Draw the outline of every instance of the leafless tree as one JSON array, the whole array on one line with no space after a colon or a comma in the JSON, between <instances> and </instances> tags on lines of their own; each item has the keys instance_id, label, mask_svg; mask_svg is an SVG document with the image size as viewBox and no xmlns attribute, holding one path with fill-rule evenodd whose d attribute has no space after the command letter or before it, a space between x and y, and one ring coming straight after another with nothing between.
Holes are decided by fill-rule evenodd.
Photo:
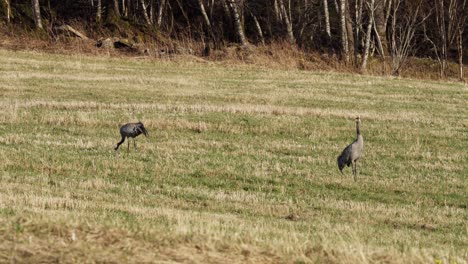
<instances>
[{"instance_id":1,"label":"leafless tree","mask_svg":"<svg viewBox=\"0 0 468 264\"><path fill-rule=\"evenodd\" d=\"M286 25L288 37L291 44L295 44L296 42L296 40L293 33L292 19L291 14L291 0L288 0L288 8L287 10L284 4L284 0L278 0L279 2L281 12L283 17L284 17L284 21Z\"/></svg>"},{"instance_id":2,"label":"leafless tree","mask_svg":"<svg viewBox=\"0 0 468 264\"><path fill-rule=\"evenodd\" d=\"M160 0L159 3L158 13L157 22L158 27L161 27L162 23L163 14L166 3L166 0Z\"/></svg>"},{"instance_id":3,"label":"leafless tree","mask_svg":"<svg viewBox=\"0 0 468 264\"><path fill-rule=\"evenodd\" d=\"M456 45L458 53L459 73L459 79L463 81L463 33L466 26L467 14L467 10L466 0L449 0L449 6L447 12L448 16L447 21L447 28L446 32L447 36L447 49L454 44ZM447 61L448 54L444 57ZM444 63L446 68L448 63Z\"/></svg>"},{"instance_id":4,"label":"leafless tree","mask_svg":"<svg viewBox=\"0 0 468 264\"><path fill-rule=\"evenodd\" d=\"M390 4L392 0L376 0L375 7L374 18L375 24L374 22L374 27L376 34L377 34L376 39L378 43L379 49L383 58L384 57L388 54L388 47L386 35L387 26L387 22L385 14L385 10L386 2L390 2Z\"/></svg>"},{"instance_id":5,"label":"leafless tree","mask_svg":"<svg viewBox=\"0 0 468 264\"><path fill-rule=\"evenodd\" d=\"M244 46L248 45L248 42L245 36L244 30L242 24L240 14L236 0L228 0L232 11L236 32L242 45Z\"/></svg>"},{"instance_id":6,"label":"leafless tree","mask_svg":"<svg viewBox=\"0 0 468 264\"><path fill-rule=\"evenodd\" d=\"M354 57L355 65L358 65L358 54L357 56L359 41L363 40L360 35L362 34L359 34L363 31L362 27L363 7L364 0L355 0L355 11L354 40ZM365 46L364 42L361 46Z\"/></svg>"},{"instance_id":7,"label":"leafless tree","mask_svg":"<svg viewBox=\"0 0 468 264\"><path fill-rule=\"evenodd\" d=\"M180 0L176 0L176 2L187 24L188 32L189 30L189 35L192 36L191 23L191 21L189 17L185 11L184 7ZM170 7L170 0L169 2L168 1Z\"/></svg>"},{"instance_id":8,"label":"leafless tree","mask_svg":"<svg viewBox=\"0 0 468 264\"><path fill-rule=\"evenodd\" d=\"M445 77L447 73L448 63L448 50L454 43L457 47L459 56L458 61L462 66L463 55L461 55L461 62L460 59L460 54L463 54L463 44L462 39L466 21L466 0L448 0L448 8L446 8L446 1L440 0L436 0L434 18L436 26L428 28L426 24L423 24L423 30L426 41L432 45L435 56L439 64L439 73L441 77ZM459 78L462 78L463 74L463 67L459 67Z\"/></svg>"},{"instance_id":9,"label":"leafless tree","mask_svg":"<svg viewBox=\"0 0 468 264\"><path fill-rule=\"evenodd\" d=\"M423 22L427 17L420 18L419 14L422 0L419 1L414 9L399 8L404 0L393 0L392 8L391 35L391 48L392 70L392 75L399 75L400 71L413 47L413 41L417 25ZM396 23L398 19L400 23Z\"/></svg>"},{"instance_id":10,"label":"leafless tree","mask_svg":"<svg viewBox=\"0 0 468 264\"><path fill-rule=\"evenodd\" d=\"M280 8L278 2L280 0L274 0L274 9L275 13L276 21L281 22L283 21L282 11L280 11Z\"/></svg>"},{"instance_id":11,"label":"leafless tree","mask_svg":"<svg viewBox=\"0 0 468 264\"><path fill-rule=\"evenodd\" d=\"M212 31L211 23L209 18L206 12L203 2L203 0L198 0L198 2L200 9L201 13L210 32Z\"/></svg>"},{"instance_id":12,"label":"leafless tree","mask_svg":"<svg viewBox=\"0 0 468 264\"><path fill-rule=\"evenodd\" d=\"M233 19L231 17L231 13L227 2L225 1L231 1L229 0L221 0L223 6L224 12L226 16L228 19L229 20Z\"/></svg>"},{"instance_id":13,"label":"leafless tree","mask_svg":"<svg viewBox=\"0 0 468 264\"><path fill-rule=\"evenodd\" d=\"M124 17L128 17L128 10L126 5L126 1L124 0L122 0L121 4L122 3L121 7L122 5L122 16Z\"/></svg>"},{"instance_id":14,"label":"leafless tree","mask_svg":"<svg viewBox=\"0 0 468 264\"><path fill-rule=\"evenodd\" d=\"M468 11L467 0L463 0L460 4L460 6L456 9L457 11L457 16L456 31L458 57L459 71L459 79L464 82L463 63L463 34L465 29L468 25L467 26L468 16Z\"/></svg>"},{"instance_id":15,"label":"leafless tree","mask_svg":"<svg viewBox=\"0 0 468 264\"><path fill-rule=\"evenodd\" d=\"M249 11L254 21L255 25L256 28L259 36L260 42L263 44L261 45L265 45L265 42L262 29L260 24L256 16L250 11Z\"/></svg>"},{"instance_id":16,"label":"leafless tree","mask_svg":"<svg viewBox=\"0 0 468 264\"><path fill-rule=\"evenodd\" d=\"M42 30L43 28L42 21L41 17L40 8L39 0L32 0L32 5L34 17L35 23L37 28Z\"/></svg>"},{"instance_id":17,"label":"leafless tree","mask_svg":"<svg viewBox=\"0 0 468 264\"><path fill-rule=\"evenodd\" d=\"M458 55L459 73L459 79L460 81L464 81L463 62L463 35L464 27L459 27L458 29L457 44Z\"/></svg>"},{"instance_id":18,"label":"leafless tree","mask_svg":"<svg viewBox=\"0 0 468 264\"><path fill-rule=\"evenodd\" d=\"M330 51L331 45L331 36L330 19L328 6L328 2L327 0L323 0L324 13L325 23L325 27L327 35L328 47Z\"/></svg>"},{"instance_id":19,"label":"leafless tree","mask_svg":"<svg viewBox=\"0 0 468 264\"><path fill-rule=\"evenodd\" d=\"M458 78L463 79L463 47L467 42L466 20L467 15L466 0L272 0L84 0L68 1L46 0L0 0L4 22L20 24L20 16L25 16L27 12L19 12L24 4L33 8L29 15L35 22L38 29L53 24L53 21L66 21L71 18L88 22L94 20L106 30L112 31L123 24L118 22L119 16L125 19L125 31L138 30L140 22L155 27L161 32L157 36L161 43L165 43L169 46L178 41L188 43L187 38L202 42L211 49L211 38L215 43L215 49L233 39L247 46L251 36L258 45L269 42L284 41L298 44L298 48L305 51L320 50L328 46L330 55L340 52L341 63L368 71L374 54L382 56L384 68L390 66L393 74L398 74L408 55L427 56L427 50L413 48L416 43L421 47L430 47L439 61L442 77L450 72L447 69L448 61L460 63ZM93 11L88 14L82 13L84 3ZM426 15L431 15L425 24L419 24ZM367 6L373 4L373 12ZM423 43L425 37L431 40ZM175 42L165 40L174 38Z\"/></svg>"},{"instance_id":20,"label":"leafless tree","mask_svg":"<svg viewBox=\"0 0 468 264\"><path fill-rule=\"evenodd\" d=\"M140 1L142 8L143 16L147 25L151 25L152 23L151 18L150 20L150 16L148 16L147 7L145 0L140 0ZM116 1L118 0L114 0Z\"/></svg>"},{"instance_id":21,"label":"leafless tree","mask_svg":"<svg viewBox=\"0 0 468 264\"><path fill-rule=\"evenodd\" d=\"M119 2L119 0L113 0L114 8L115 15L118 17L120 17Z\"/></svg>"},{"instance_id":22,"label":"leafless tree","mask_svg":"<svg viewBox=\"0 0 468 264\"><path fill-rule=\"evenodd\" d=\"M361 70L364 72L366 71L367 63L369 52L369 50L371 39L372 28L374 20L374 4L375 0L371 0L369 7L369 19L367 28L365 45L364 49L364 53L361 66Z\"/></svg>"},{"instance_id":23,"label":"leafless tree","mask_svg":"<svg viewBox=\"0 0 468 264\"><path fill-rule=\"evenodd\" d=\"M102 4L101 0L97 0L97 4L96 21L97 23L101 23L102 21Z\"/></svg>"},{"instance_id":24,"label":"leafless tree","mask_svg":"<svg viewBox=\"0 0 468 264\"><path fill-rule=\"evenodd\" d=\"M439 32L440 42L440 60L441 64L440 73L441 77L444 77L446 73L447 65L447 48L448 48L446 27L445 18L445 11L444 0L438 0L435 6L436 14L436 19Z\"/></svg>"},{"instance_id":25,"label":"leafless tree","mask_svg":"<svg viewBox=\"0 0 468 264\"><path fill-rule=\"evenodd\" d=\"M11 13L11 9L10 0L4 0L6 7L7 23L10 23Z\"/></svg>"},{"instance_id":26,"label":"leafless tree","mask_svg":"<svg viewBox=\"0 0 468 264\"><path fill-rule=\"evenodd\" d=\"M355 54L355 43L357 44L354 38L353 22L351 17L350 10L350 4L349 6L350 1L348 0L346 0L345 16L347 36L348 48L348 55L351 54Z\"/></svg>"},{"instance_id":27,"label":"leafless tree","mask_svg":"<svg viewBox=\"0 0 468 264\"><path fill-rule=\"evenodd\" d=\"M210 37L215 45L216 47L217 45L217 43L216 38L214 34L210 20L207 13L206 12L203 2L203 0L198 0L199 5L200 9L200 10L205 21L206 27L207 25L208 32L210 36Z\"/></svg>"},{"instance_id":28,"label":"leafless tree","mask_svg":"<svg viewBox=\"0 0 468 264\"><path fill-rule=\"evenodd\" d=\"M349 64L349 55L348 38L346 24L346 4L347 0L340 0L340 8L339 6L340 16L341 36L342 56L343 61L344 59L345 64Z\"/></svg>"}]
</instances>

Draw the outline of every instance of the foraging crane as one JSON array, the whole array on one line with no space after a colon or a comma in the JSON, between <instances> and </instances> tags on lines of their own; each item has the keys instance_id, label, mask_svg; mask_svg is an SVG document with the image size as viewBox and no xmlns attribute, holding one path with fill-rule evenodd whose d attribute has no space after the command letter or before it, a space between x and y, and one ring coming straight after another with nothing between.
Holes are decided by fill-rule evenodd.
<instances>
[{"instance_id":1,"label":"foraging crane","mask_svg":"<svg viewBox=\"0 0 468 264\"><path fill-rule=\"evenodd\" d=\"M362 135L360 131L360 119L359 115L356 119L356 128L357 136L356 140L345 148L337 159L338 167L341 173L343 174L343 169L346 165L348 166L352 165L352 170L355 182L357 178L357 162L361 156L363 151L364 144L364 140Z\"/></svg>"},{"instance_id":2,"label":"foraging crane","mask_svg":"<svg viewBox=\"0 0 468 264\"><path fill-rule=\"evenodd\" d=\"M133 138L134 143L134 147L136 150L136 146L135 137L136 137L143 133L146 136L148 136L148 133L143 124L143 123L139 122L137 123L129 123L124 125L120 128L121 140L115 147L116 152L117 151L119 147L125 140L125 138ZM129 152L130 139L128 139L128 150Z\"/></svg>"}]
</instances>

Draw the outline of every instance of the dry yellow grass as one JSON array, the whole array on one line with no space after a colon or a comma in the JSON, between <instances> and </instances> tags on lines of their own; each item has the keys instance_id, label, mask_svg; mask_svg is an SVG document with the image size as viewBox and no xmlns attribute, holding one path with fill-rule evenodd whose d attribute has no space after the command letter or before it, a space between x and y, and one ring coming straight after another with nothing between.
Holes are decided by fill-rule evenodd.
<instances>
[{"instance_id":1,"label":"dry yellow grass","mask_svg":"<svg viewBox=\"0 0 468 264\"><path fill-rule=\"evenodd\" d=\"M97 57L54 55L0 50L0 262L167 262L212 263L227 262L388 263L465 263L467 256L467 213L466 209L467 167L468 87L456 83L348 75L316 72L271 70L249 66L230 67L212 63L125 60ZM355 136L353 117L359 114L363 120L362 127L366 143L357 183L349 175L341 176L336 167L336 156ZM119 140L118 124L142 120L150 132L150 138L137 138L138 150L126 154L126 147L116 153L112 147Z\"/></svg>"}]
</instances>

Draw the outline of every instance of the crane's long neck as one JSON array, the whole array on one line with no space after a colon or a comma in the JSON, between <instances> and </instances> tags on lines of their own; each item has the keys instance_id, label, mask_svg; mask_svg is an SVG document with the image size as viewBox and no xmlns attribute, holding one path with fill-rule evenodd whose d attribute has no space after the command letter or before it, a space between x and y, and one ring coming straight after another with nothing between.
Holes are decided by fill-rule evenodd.
<instances>
[{"instance_id":1,"label":"crane's long neck","mask_svg":"<svg viewBox=\"0 0 468 264\"><path fill-rule=\"evenodd\" d=\"M360 128L360 123L358 120L356 123L356 128L357 136L361 135Z\"/></svg>"}]
</instances>

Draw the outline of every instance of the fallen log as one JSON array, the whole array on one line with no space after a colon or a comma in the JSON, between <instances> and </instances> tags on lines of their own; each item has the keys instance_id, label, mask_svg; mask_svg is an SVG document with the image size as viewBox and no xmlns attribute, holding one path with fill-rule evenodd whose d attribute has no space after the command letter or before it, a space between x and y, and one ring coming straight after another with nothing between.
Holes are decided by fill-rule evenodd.
<instances>
[{"instance_id":1,"label":"fallen log","mask_svg":"<svg viewBox=\"0 0 468 264\"><path fill-rule=\"evenodd\" d=\"M59 33L66 33L70 35L73 35L80 38L84 40L89 40L89 38L85 35L77 30L70 26L65 24L66 25L58 26L60 27L55 27L55 30Z\"/></svg>"}]
</instances>

